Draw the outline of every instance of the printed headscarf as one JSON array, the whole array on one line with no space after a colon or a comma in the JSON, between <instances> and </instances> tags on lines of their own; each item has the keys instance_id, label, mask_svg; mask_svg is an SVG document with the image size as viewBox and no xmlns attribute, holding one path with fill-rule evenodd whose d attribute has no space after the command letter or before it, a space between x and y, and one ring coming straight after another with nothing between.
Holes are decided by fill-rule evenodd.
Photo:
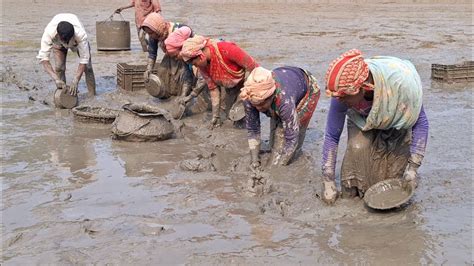
<instances>
[{"instance_id":1,"label":"printed headscarf","mask_svg":"<svg viewBox=\"0 0 474 266\"><path fill-rule=\"evenodd\" d=\"M146 16L146 17L142 25L142 27L148 27L159 35L162 36L168 31L169 22L165 21L163 17L158 13L151 13Z\"/></svg>"},{"instance_id":2,"label":"printed headscarf","mask_svg":"<svg viewBox=\"0 0 474 266\"><path fill-rule=\"evenodd\" d=\"M242 100L249 100L252 104L257 105L262 103L272 95L276 89L275 80L273 79L272 72L262 67L256 67L250 74L244 84L244 87L241 89L240 96Z\"/></svg>"},{"instance_id":3,"label":"printed headscarf","mask_svg":"<svg viewBox=\"0 0 474 266\"><path fill-rule=\"evenodd\" d=\"M186 41L190 36L192 32L190 28L186 26L177 29L169 35L165 41L164 41L167 52L172 53L180 51L180 50L183 45L184 41Z\"/></svg>"},{"instance_id":4,"label":"printed headscarf","mask_svg":"<svg viewBox=\"0 0 474 266\"><path fill-rule=\"evenodd\" d=\"M329 96L335 96L354 95L358 93L365 80L369 77L369 68L362 55L361 50L353 49L344 53L331 63L326 74L326 94Z\"/></svg>"},{"instance_id":5,"label":"printed headscarf","mask_svg":"<svg viewBox=\"0 0 474 266\"><path fill-rule=\"evenodd\" d=\"M202 54L203 54L202 50L206 45L208 41L208 39L202 36L196 35L195 36L184 41L180 54L184 61L188 61L189 59L194 58Z\"/></svg>"}]
</instances>

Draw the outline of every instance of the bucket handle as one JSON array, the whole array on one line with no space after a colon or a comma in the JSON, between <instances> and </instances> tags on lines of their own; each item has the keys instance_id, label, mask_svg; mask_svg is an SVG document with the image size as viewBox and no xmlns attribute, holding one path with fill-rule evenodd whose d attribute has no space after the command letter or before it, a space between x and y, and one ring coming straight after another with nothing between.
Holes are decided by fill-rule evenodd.
<instances>
[{"instance_id":1,"label":"bucket handle","mask_svg":"<svg viewBox=\"0 0 474 266\"><path fill-rule=\"evenodd\" d=\"M113 21L113 19L114 15L119 14L122 20L122 21L126 21L125 20L122 14L120 13L114 13L116 12L113 13L106 19L103 21L98 22L101 23L105 23L103 22Z\"/></svg>"}]
</instances>

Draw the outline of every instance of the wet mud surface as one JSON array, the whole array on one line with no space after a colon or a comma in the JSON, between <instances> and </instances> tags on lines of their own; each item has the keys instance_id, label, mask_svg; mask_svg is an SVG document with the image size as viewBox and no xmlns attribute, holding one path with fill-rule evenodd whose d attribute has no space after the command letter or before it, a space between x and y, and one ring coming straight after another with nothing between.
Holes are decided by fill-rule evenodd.
<instances>
[{"instance_id":1,"label":"wet mud surface","mask_svg":"<svg viewBox=\"0 0 474 266\"><path fill-rule=\"evenodd\" d=\"M308 128L302 152L290 166L265 169L264 175L252 179L247 167L249 162L245 130L234 129L230 121L212 132L206 128L211 114L197 111L191 116L186 113L176 137L162 142L140 143L111 140L111 124L85 123L75 120L71 111L53 108L54 85L35 59L44 27L57 12L72 12L78 15L90 36L98 96L88 100L85 82L80 82L79 104L117 109L129 102L158 104L164 108L172 107L173 101L157 101L143 92L133 93L116 90L116 63L144 64L147 60L136 37L132 11L124 12L124 17L132 22L132 51L99 53L96 49L95 21L106 19L123 1L93 1L94 8L84 8L83 3L65 4L71 1L3 1L0 76L1 91L2 181L2 265L52 264L287 264L382 264L386 265L437 264L459 265L472 264L472 107L472 83L446 84L430 81L430 63L450 64L472 59L472 8L470 4L410 4L391 2L380 4L353 3L346 6L314 3L283 4L279 3L218 4L195 1L161 1L166 18L191 25L197 33L237 42L267 68L290 65L308 68L322 83L328 63L344 51L356 47L369 55L393 55L411 60L420 72L424 88L424 104L430 123L430 133L425 160L420 170L421 182L409 205L389 212L377 212L366 208L362 199L340 199L330 208L321 201L320 159L329 100L323 95ZM76 67L76 56L70 53L67 65L67 80L71 80ZM263 138L268 139L269 120L263 120ZM269 181L256 192L248 189L264 180ZM339 151L339 166L345 147L343 143ZM24 10L29 10L28 20L24 19Z\"/></svg>"}]
</instances>

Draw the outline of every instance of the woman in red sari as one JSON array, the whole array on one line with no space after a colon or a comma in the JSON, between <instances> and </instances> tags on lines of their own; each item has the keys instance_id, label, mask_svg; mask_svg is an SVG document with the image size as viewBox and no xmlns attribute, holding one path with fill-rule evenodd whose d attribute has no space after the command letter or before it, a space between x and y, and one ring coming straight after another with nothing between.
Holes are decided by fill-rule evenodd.
<instances>
[{"instance_id":1,"label":"woman in red sari","mask_svg":"<svg viewBox=\"0 0 474 266\"><path fill-rule=\"evenodd\" d=\"M219 126L221 123L220 110L223 109L227 115L232 104L242 104L238 96L245 80L245 73L250 72L255 68L259 66L257 62L241 48L232 42L218 41L200 36L196 36L186 40L183 44L180 54L183 60L189 62L198 68L201 74L207 82L210 93L212 105L212 113L211 128ZM224 103L221 107L221 97ZM223 98L220 93L225 93Z\"/></svg>"}]
</instances>

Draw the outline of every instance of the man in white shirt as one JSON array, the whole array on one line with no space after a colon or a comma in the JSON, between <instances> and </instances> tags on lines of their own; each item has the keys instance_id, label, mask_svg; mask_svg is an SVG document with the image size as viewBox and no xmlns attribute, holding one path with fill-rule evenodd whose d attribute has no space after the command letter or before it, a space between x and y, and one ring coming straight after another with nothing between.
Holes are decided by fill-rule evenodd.
<instances>
[{"instance_id":1,"label":"man in white shirt","mask_svg":"<svg viewBox=\"0 0 474 266\"><path fill-rule=\"evenodd\" d=\"M41 48L37 56L45 70L54 80L58 89L66 88L66 79L65 77L67 52L70 48L73 52L77 52L79 57L79 65L73 80L69 87L69 93L72 95L77 95L78 89L78 84L84 72L86 76L86 82L89 96L93 96L96 94L95 79L91 61L90 47L84 27L75 14L62 13L64 14L58 14L49 22L44 31L41 41ZM49 59L52 49L55 61L55 69L53 69Z\"/></svg>"}]
</instances>

